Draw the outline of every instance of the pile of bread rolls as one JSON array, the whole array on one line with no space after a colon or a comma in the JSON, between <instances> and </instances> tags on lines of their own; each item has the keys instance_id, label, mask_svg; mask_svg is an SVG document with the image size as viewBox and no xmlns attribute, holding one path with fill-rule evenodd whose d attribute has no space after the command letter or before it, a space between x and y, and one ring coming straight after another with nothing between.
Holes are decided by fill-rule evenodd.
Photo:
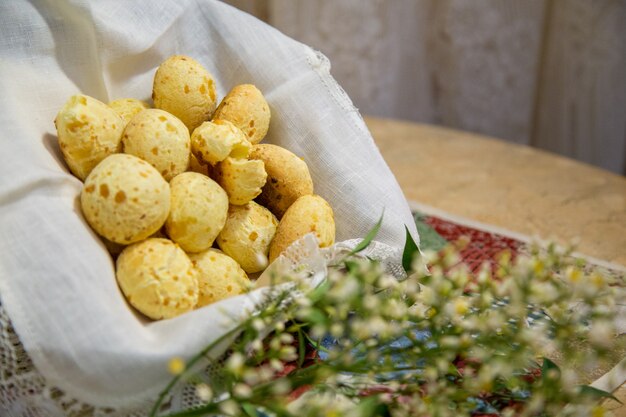
<instances>
[{"instance_id":1,"label":"pile of bread rolls","mask_svg":"<svg viewBox=\"0 0 626 417\"><path fill-rule=\"evenodd\" d=\"M324 199L314 193L312 180L305 161L286 149L275 145L261 144L270 126L270 108L262 94L253 84L236 85L218 105L213 77L201 64L190 57L177 55L169 58L158 67L154 79L152 96L154 107L133 98L119 99L106 104L86 95L73 95L59 112L55 120L60 149L71 172L84 183L80 198L83 215L90 226L103 240L116 261L116 275L120 288L130 304L144 315L155 320L169 318L246 291L251 287L248 275L260 272L293 242L308 233L314 232L322 248L334 244L335 227L332 209Z\"/></svg>"}]
</instances>

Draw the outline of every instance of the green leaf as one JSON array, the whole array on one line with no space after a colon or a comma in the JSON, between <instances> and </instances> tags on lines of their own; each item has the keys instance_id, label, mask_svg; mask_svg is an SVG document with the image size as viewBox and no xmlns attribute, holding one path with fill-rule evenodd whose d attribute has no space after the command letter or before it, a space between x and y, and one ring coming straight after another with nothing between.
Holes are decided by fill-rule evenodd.
<instances>
[{"instance_id":1,"label":"green leaf","mask_svg":"<svg viewBox=\"0 0 626 417\"><path fill-rule=\"evenodd\" d=\"M330 284L328 280L329 279L324 279L316 288L312 290L309 296L308 296L312 303L314 304L318 301L323 298L330 288Z\"/></svg>"},{"instance_id":2,"label":"green leaf","mask_svg":"<svg viewBox=\"0 0 626 417\"><path fill-rule=\"evenodd\" d=\"M552 361L549 359L544 357L543 359L542 370L542 380L546 381L548 373L552 373L549 371L555 370L560 376L560 369L557 364L556 364Z\"/></svg>"},{"instance_id":3,"label":"green leaf","mask_svg":"<svg viewBox=\"0 0 626 417\"><path fill-rule=\"evenodd\" d=\"M354 274L358 271L359 265L357 262L346 260L344 263L346 268L349 273Z\"/></svg>"},{"instance_id":4,"label":"green leaf","mask_svg":"<svg viewBox=\"0 0 626 417\"><path fill-rule=\"evenodd\" d=\"M311 308L307 317L307 322L311 324L324 324L327 322L328 318L322 311L316 308Z\"/></svg>"},{"instance_id":5,"label":"green leaf","mask_svg":"<svg viewBox=\"0 0 626 417\"><path fill-rule=\"evenodd\" d=\"M380 217L378 221L373 228L369 231L365 237L348 255L353 255L365 249L373 240L376 236L382 224L384 215L384 210Z\"/></svg>"},{"instance_id":6,"label":"green leaf","mask_svg":"<svg viewBox=\"0 0 626 417\"><path fill-rule=\"evenodd\" d=\"M316 350L327 352L329 352L329 350L325 347L318 341L313 340L306 332L303 332L303 335L311 346Z\"/></svg>"},{"instance_id":7,"label":"green leaf","mask_svg":"<svg viewBox=\"0 0 626 417\"><path fill-rule=\"evenodd\" d=\"M360 400L357 408L359 411L359 416L366 417L379 417L386 416L390 415L387 405L381 403L380 399L376 396L372 396Z\"/></svg>"},{"instance_id":8,"label":"green leaf","mask_svg":"<svg viewBox=\"0 0 626 417\"><path fill-rule=\"evenodd\" d=\"M587 385L582 385L578 387L581 394L597 399L604 398L609 398L621 404L623 403L620 400L610 393L606 391Z\"/></svg>"},{"instance_id":9,"label":"green leaf","mask_svg":"<svg viewBox=\"0 0 626 417\"><path fill-rule=\"evenodd\" d=\"M560 369L553 361L549 359L544 357L543 359L542 370L542 374L552 369L555 369L560 372Z\"/></svg>"},{"instance_id":10,"label":"green leaf","mask_svg":"<svg viewBox=\"0 0 626 417\"><path fill-rule=\"evenodd\" d=\"M298 359L297 364L298 368L302 367L303 364L305 359L306 351L305 347L306 348L304 336L303 332L300 328L298 331Z\"/></svg>"},{"instance_id":11,"label":"green leaf","mask_svg":"<svg viewBox=\"0 0 626 417\"><path fill-rule=\"evenodd\" d=\"M408 273L410 272L411 266L415 253L419 251L418 247L411 235L409 231L408 227L405 226L406 234L406 240L402 258L402 265L405 271Z\"/></svg>"},{"instance_id":12,"label":"green leaf","mask_svg":"<svg viewBox=\"0 0 626 417\"><path fill-rule=\"evenodd\" d=\"M245 404L241 404L241 406L246 415L250 417L259 417L259 415L256 409L252 404L248 403L243 403Z\"/></svg>"}]
</instances>

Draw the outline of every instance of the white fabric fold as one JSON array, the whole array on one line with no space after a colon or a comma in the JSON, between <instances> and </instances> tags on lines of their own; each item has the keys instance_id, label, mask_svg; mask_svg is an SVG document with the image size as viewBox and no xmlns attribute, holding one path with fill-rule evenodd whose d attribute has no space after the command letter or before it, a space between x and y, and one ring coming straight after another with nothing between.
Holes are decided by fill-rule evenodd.
<instances>
[{"instance_id":1,"label":"white fabric fold","mask_svg":"<svg viewBox=\"0 0 626 417\"><path fill-rule=\"evenodd\" d=\"M384 222L377 240L399 248L404 242L406 224L417 239L411 213L398 185L378 151L360 115L329 73L329 64L323 56L252 17L215 1L123 1L18 0L0 3L0 281L0 297L27 352L47 382L83 401L99 406L125 407L151 400L168 382L167 362L174 357L187 358L227 330L225 317L241 313L248 296L230 299L173 319L146 323L129 308L116 285L113 262L100 241L83 220L79 207L80 181L69 175L58 150L53 122L56 113L71 94L84 93L106 102L123 96L149 100L155 68L171 54L187 54L198 60L214 75L220 98L235 84L255 83L265 95L273 113L267 142L282 145L304 158L312 174L316 192L331 202L336 218L338 240L363 237L385 210Z\"/></svg>"}]
</instances>

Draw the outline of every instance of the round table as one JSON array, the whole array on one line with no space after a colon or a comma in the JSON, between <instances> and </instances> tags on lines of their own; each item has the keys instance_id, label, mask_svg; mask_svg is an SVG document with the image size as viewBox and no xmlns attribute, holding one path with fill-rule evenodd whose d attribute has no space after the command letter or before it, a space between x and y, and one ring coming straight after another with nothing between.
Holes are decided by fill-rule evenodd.
<instances>
[{"instance_id":1,"label":"round table","mask_svg":"<svg viewBox=\"0 0 626 417\"><path fill-rule=\"evenodd\" d=\"M553 238L564 243L578 242L578 251L584 254L626 266L626 178L576 161L530 147L513 144L480 135L427 125L367 117L365 120L381 152L397 179L407 199L428 205L456 215L504 228L533 237Z\"/></svg>"},{"instance_id":2,"label":"round table","mask_svg":"<svg viewBox=\"0 0 626 417\"><path fill-rule=\"evenodd\" d=\"M364 118L382 154L398 181L407 199L439 209L454 215L507 229L525 235L567 243L576 242L579 253L626 266L626 178L576 161L530 147L513 144L480 135L434 126L370 117ZM612 401L608 406L616 416L626 417L626 407ZM614 394L626 405L626 383Z\"/></svg>"}]
</instances>

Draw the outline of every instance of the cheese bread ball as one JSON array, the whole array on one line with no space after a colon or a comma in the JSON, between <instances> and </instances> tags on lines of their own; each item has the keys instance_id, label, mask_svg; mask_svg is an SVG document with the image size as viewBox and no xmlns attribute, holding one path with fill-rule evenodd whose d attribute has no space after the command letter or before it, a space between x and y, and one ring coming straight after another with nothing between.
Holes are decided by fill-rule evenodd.
<instances>
[{"instance_id":1,"label":"cheese bread ball","mask_svg":"<svg viewBox=\"0 0 626 417\"><path fill-rule=\"evenodd\" d=\"M260 91L254 85L248 84L242 84L234 87L224 98L216 110L213 117L215 119L228 120L241 129L249 141L253 144L259 143L265 136L269 128L270 120L270 109L268 104Z\"/></svg>"},{"instance_id":2,"label":"cheese bread ball","mask_svg":"<svg viewBox=\"0 0 626 417\"><path fill-rule=\"evenodd\" d=\"M222 250L240 264L246 273L253 273L261 271L267 266L267 259L270 243L274 237L278 221L270 211L256 203L252 201L244 206L231 205L228 212L228 217L224 228L217 238L217 243Z\"/></svg>"},{"instance_id":3,"label":"cheese bread ball","mask_svg":"<svg viewBox=\"0 0 626 417\"><path fill-rule=\"evenodd\" d=\"M247 158L250 152L251 146L250 142L246 139L242 131L230 122L221 120L214 120L211 122L205 122L195 129L191 137L191 145L192 153L201 161L208 164L214 165L230 156L234 158Z\"/></svg>"},{"instance_id":4,"label":"cheese bread ball","mask_svg":"<svg viewBox=\"0 0 626 417\"><path fill-rule=\"evenodd\" d=\"M199 294L198 303L196 309L220 300L244 293L248 290L250 283L246 273L237 262L219 250L211 248L203 252L189 255L196 271L196 275L198 282Z\"/></svg>"},{"instance_id":5,"label":"cheese bread ball","mask_svg":"<svg viewBox=\"0 0 626 417\"><path fill-rule=\"evenodd\" d=\"M112 101L108 104L123 120L125 125L138 113L143 110L149 108L149 105L146 103L137 99L131 98L123 98Z\"/></svg>"},{"instance_id":6,"label":"cheese bread ball","mask_svg":"<svg viewBox=\"0 0 626 417\"><path fill-rule=\"evenodd\" d=\"M134 156L125 154L115 154L108 157L95 167L85 181L81 196L81 206L83 214L90 225L97 233L107 239L120 244L130 244L146 238L158 231L168 217L170 206L170 187L156 169L146 162Z\"/></svg>"},{"instance_id":7,"label":"cheese bread ball","mask_svg":"<svg viewBox=\"0 0 626 417\"><path fill-rule=\"evenodd\" d=\"M157 109L146 109L134 116L125 128L122 139L124 153L135 155L151 164L169 181L175 176L187 170L189 166L190 156L190 138L188 129L180 120L168 112Z\"/></svg>"},{"instance_id":8,"label":"cheese bread ball","mask_svg":"<svg viewBox=\"0 0 626 417\"><path fill-rule=\"evenodd\" d=\"M209 248L224 226L228 211L228 197L226 193L215 181L204 175L192 172L186 172L175 177L170 181L171 197L171 206L169 215L166 222L166 230L169 237L177 243L187 252L199 252Z\"/></svg>"},{"instance_id":9,"label":"cheese bread ball","mask_svg":"<svg viewBox=\"0 0 626 417\"><path fill-rule=\"evenodd\" d=\"M175 317L191 310L196 306L198 299L198 284L192 262L182 249L168 239L150 238L125 248L116 261L116 275L119 286L130 304L149 318L157 320Z\"/></svg>"},{"instance_id":10,"label":"cheese bread ball","mask_svg":"<svg viewBox=\"0 0 626 417\"><path fill-rule=\"evenodd\" d=\"M213 77L199 62L187 56L177 55L169 58L160 65L156 72L153 85L153 92L152 96L155 107L171 113L180 119L191 132L205 121L210 119L215 109L216 103L216 95Z\"/></svg>"},{"instance_id":11,"label":"cheese bread ball","mask_svg":"<svg viewBox=\"0 0 626 417\"><path fill-rule=\"evenodd\" d=\"M83 95L73 95L65 104L57 115L54 121L58 136L59 145L65 160L72 173L83 181L94 167L107 156L121 151L121 138L124 127L124 121L110 107L94 98Z\"/></svg>"},{"instance_id":12,"label":"cheese bread ball","mask_svg":"<svg viewBox=\"0 0 626 417\"><path fill-rule=\"evenodd\" d=\"M307 195L299 198L289 207L283 216L279 224L274 238L270 245L269 256L270 263L277 257L292 243L307 234L313 232L317 238L320 247L327 247L333 245L335 238L335 225L333 213L331 206L321 197L317 195Z\"/></svg>"},{"instance_id":13,"label":"cheese bread ball","mask_svg":"<svg viewBox=\"0 0 626 417\"><path fill-rule=\"evenodd\" d=\"M262 161L258 160L237 159L229 157L217 165L213 173L216 180L228 195L230 204L239 205L246 204L260 194L265 183L266 183L267 175Z\"/></svg>"},{"instance_id":14,"label":"cheese bread ball","mask_svg":"<svg viewBox=\"0 0 626 417\"><path fill-rule=\"evenodd\" d=\"M292 203L302 196L313 194L313 184L307 164L300 158L285 148L270 144L259 144L254 146L249 158L263 161L268 178L266 183L257 201L269 209L280 219Z\"/></svg>"}]
</instances>

